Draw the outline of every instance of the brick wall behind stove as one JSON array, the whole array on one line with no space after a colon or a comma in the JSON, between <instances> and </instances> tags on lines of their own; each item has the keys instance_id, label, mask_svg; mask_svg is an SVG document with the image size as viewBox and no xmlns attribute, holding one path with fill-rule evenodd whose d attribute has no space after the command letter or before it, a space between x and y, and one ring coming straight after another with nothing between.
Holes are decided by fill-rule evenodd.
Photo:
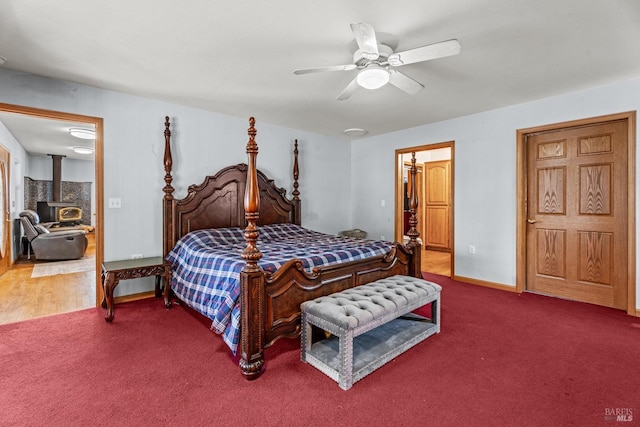
<instances>
[{"instance_id":1,"label":"brick wall behind stove","mask_svg":"<svg viewBox=\"0 0 640 427\"><path fill-rule=\"evenodd\" d=\"M91 202L92 196L91 192L92 182L81 182L61 181L62 201L71 202L82 209L82 224L91 225L91 218L92 214L91 207ZM53 201L53 180L35 180L25 176L24 182L25 208L37 211L37 201Z\"/></svg>"}]
</instances>

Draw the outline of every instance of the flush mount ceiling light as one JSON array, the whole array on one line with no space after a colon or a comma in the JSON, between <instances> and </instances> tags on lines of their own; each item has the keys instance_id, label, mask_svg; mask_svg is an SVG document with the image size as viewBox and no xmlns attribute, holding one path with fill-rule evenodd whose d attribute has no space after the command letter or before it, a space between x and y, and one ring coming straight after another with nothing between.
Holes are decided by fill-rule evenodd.
<instances>
[{"instance_id":1,"label":"flush mount ceiling light","mask_svg":"<svg viewBox=\"0 0 640 427\"><path fill-rule=\"evenodd\" d=\"M344 132L347 136L354 137L358 137L366 135L368 133L365 129L357 128L352 128L344 130Z\"/></svg>"},{"instance_id":2,"label":"flush mount ceiling light","mask_svg":"<svg viewBox=\"0 0 640 427\"><path fill-rule=\"evenodd\" d=\"M76 128L70 128L69 130L69 134L77 138L83 139L94 140L95 138L95 131L91 130L92 129Z\"/></svg>"},{"instance_id":3,"label":"flush mount ceiling light","mask_svg":"<svg viewBox=\"0 0 640 427\"><path fill-rule=\"evenodd\" d=\"M82 154L92 154L94 151L94 149L90 147L75 146L71 148L75 153Z\"/></svg>"},{"instance_id":4,"label":"flush mount ceiling light","mask_svg":"<svg viewBox=\"0 0 640 427\"><path fill-rule=\"evenodd\" d=\"M383 86L389 82L390 78L389 71L383 68L376 64L371 64L359 72L356 79L358 84L363 88L372 90L377 89Z\"/></svg>"}]
</instances>

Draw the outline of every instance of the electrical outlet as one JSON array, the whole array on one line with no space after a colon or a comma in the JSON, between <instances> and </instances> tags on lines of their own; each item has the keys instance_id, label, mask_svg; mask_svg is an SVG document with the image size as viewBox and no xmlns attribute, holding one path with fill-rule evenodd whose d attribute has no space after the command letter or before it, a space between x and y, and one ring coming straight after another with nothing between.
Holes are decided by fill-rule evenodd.
<instances>
[{"instance_id":1,"label":"electrical outlet","mask_svg":"<svg viewBox=\"0 0 640 427\"><path fill-rule=\"evenodd\" d=\"M380 239L383 241L385 241L386 240L384 234L383 236L382 234Z\"/></svg>"},{"instance_id":2,"label":"electrical outlet","mask_svg":"<svg viewBox=\"0 0 640 427\"><path fill-rule=\"evenodd\" d=\"M143 254L139 253L141 254L133 254L131 255L131 259L139 259L143 258Z\"/></svg>"},{"instance_id":3,"label":"electrical outlet","mask_svg":"<svg viewBox=\"0 0 640 427\"><path fill-rule=\"evenodd\" d=\"M108 201L108 207L111 208L121 208L121 199L119 198L109 198Z\"/></svg>"},{"instance_id":4,"label":"electrical outlet","mask_svg":"<svg viewBox=\"0 0 640 427\"><path fill-rule=\"evenodd\" d=\"M386 206L386 202L383 198L383 200L381 200L380 205L381 207L385 207Z\"/></svg>"},{"instance_id":5,"label":"electrical outlet","mask_svg":"<svg viewBox=\"0 0 640 427\"><path fill-rule=\"evenodd\" d=\"M476 251L476 249L475 245L469 245L468 252L470 254L475 255Z\"/></svg>"}]
</instances>

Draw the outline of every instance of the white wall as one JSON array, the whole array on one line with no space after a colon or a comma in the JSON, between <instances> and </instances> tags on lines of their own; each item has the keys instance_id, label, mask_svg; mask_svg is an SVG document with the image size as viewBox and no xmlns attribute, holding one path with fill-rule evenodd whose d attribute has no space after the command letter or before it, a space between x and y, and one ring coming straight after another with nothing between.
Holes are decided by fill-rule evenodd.
<instances>
[{"instance_id":1,"label":"white wall","mask_svg":"<svg viewBox=\"0 0 640 427\"><path fill-rule=\"evenodd\" d=\"M447 147L448 148L443 148L424 151L420 151L416 152L416 162L418 163L434 162L438 161L451 160L451 149ZM411 161L411 153L406 153L402 155L403 161Z\"/></svg>"},{"instance_id":2,"label":"white wall","mask_svg":"<svg viewBox=\"0 0 640 427\"><path fill-rule=\"evenodd\" d=\"M104 221L104 253L106 261L129 258L132 254L141 253L147 256L162 255L162 204L164 177L163 155L164 147L164 116L169 115L173 124L173 156L175 197L184 197L188 185L202 182L205 175L215 173L222 167L246 161L246 147L249 110L246 118L237 118L154 100L41 77L0 68L0 102L104 118L104 198L121 197L122 209L108 209L105 202ZM257 141L259 146L258 167L291 194L292 188L292 160L293 140L298 138L300 146L300 189L303 202L302 225L321 231L334 233L349 226L350 142L262 123L256 116ZM153 280L147 279L122 281L116 290L117 296L153 289Z\"/></svg>"},{"instance_id":3,"label":"white wall","mask_svg":"<svg viewBox=\"0 0 640 427\"><path fill-rule=\"evenodd\" d=\"M357 226L370 231L372 235L393 235L394 204L389 202L382 208L379 200L394 200L394 149L455 140L455 211L454 215L455 237L455 274L515 287L516 261L516 130L525 128L640 109L640 78L631 80L463 117L379 136L352 141L352 176L360 177L352 181L352 220ZM476 245L476 255L469 255L466 250L469 245ZM636 191L640 191L640 183L636 178ZM638 280L636 294L640 295ZM636 241L640 245L640 237L636 236ZM638 216L635 222L640 225Z\"/></svg>"},{"instance_id":4,"label":"white wall","mask_svg":"<svg viewBox=\"0 0 640 427\"><path fill-rule=\"evenodd\" d=\"M22 191L22 185L24 177L24 173L27 162L27 154L23 148L0 120L0 144L9 151L11 164L10 165L11 184L10 193L11 219L16 218L18 213L23 210L24 202L24 194Z\"/></svg>"},{"instance_id":5,"label":"white wall","mask_svg":"<svg viewBox=\"0 0 640 427\"><path fill-rule=\"evenodd\" d=\"M23 148L8 130L4 124L0 120L0 144L10 152L10 193L9 197L11 222L13 228L13 219L17 218L19 213L24 209L24 193L23 188L24 172L27 162L27 154ZM19 243L13 241L13 231L12 233L12 248L19 248ZM14 261L17 258L19 249L13 250L12 255Z\"/></svg>"}]
</instances>

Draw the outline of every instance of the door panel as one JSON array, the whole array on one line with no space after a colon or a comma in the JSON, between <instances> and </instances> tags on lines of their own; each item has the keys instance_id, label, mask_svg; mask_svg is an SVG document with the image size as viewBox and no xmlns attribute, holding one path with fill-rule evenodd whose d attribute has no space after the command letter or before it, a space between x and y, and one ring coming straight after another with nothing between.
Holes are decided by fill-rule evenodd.
<instances>
[{"instance_id":1,"label":"door panel","mask_svg":"<svg viewBox=\"0 0 640 427\"><path fill-rule=\"evenodd\" d=\"M436 247L439 248L449 248L449 209L445 206L426 206L426 214L427 220L426 224L425 247L430 248Z\"/></svg>"},{"instance_id":2,"label":"door panel","mask_svg":"<svg viewBox=\"0 0 640 427\"><path fill-rule=\"evenodd\" d=\"M627 124L625 120L551 131L527 136L527 204L527 290L623 309L627 307Z\"/></svg>"}]
</instances>

